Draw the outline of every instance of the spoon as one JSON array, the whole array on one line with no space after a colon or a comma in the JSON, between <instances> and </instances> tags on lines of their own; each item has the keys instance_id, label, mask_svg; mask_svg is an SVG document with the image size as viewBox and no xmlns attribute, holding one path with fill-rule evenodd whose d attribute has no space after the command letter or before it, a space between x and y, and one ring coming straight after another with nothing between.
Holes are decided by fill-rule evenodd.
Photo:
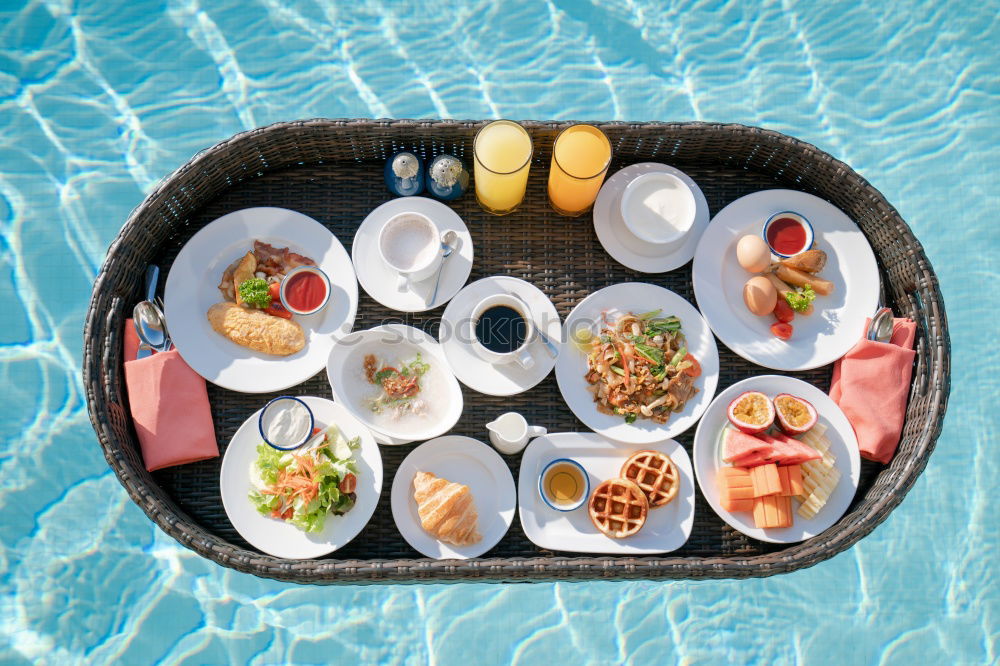
<instances>
[{"instance_id":1,"label":"spoon","mask_svg":"<svg viewBox=\"0 0 1000 666\"><path fill-rule=\"evenodd\" d=\"M547 351L552 358L558 357L558 349L548 336L543 332L539 326L535 325L534 328L539 337L545 345ZM522 303L525 307L526 311L530 313L530 307L526 301L519 295L513 292L507 292L513 297Z\"/></svg>"},{"instance_id":2,"label":"spoon","mask_svg":"<svg viewBox=\"0 0 1000 666\"><path fill-rule=\"evenodd\" d=\"M159 270L158 266L154 264L149 264L147 268L145 279L146 299L152 301L156 296L157 285L159 274ZM152 348L144 344L139 347L136 358L138 360L149 356L153 354Z\"/></svg>"},{"instance_id":3,"label":"spoon","mask_svg":"<svg viewBox=\"0 0 1000 666\"><path fill-rule=\"evenodd\" d=\"M891 310L885 308L878 319L875 329L873 339L878 342L885 343L889 342L892 336L894 327L894 319Z\"/></svg>"},{"instance_id":4,"label":"spoon","mask_svg":"<svg viewBox=\"0 0 1000 666\"><path fill-rule=\"evenodd\" d=\"M163 352L170 350L172 345L162 312L156 304L150 301L140 301L133 310L133 321L137 335L140 341L156 351Z\"/></svg>"},{"instance_id":5,"label":"spoon","mask_svg":"<svg viewBox=\"0 0 1000 666\"><path fill-rule=\"evenodd\" d=\"M441 241L442 260L439 266L435 282L434 290L428 303L434 303L437 297L440 281L444 266L445 260L453 253L456 248L457 233L453 230L446 230L442 236Z\"/></svg>"},{"instance_id":6,"label":"spoon","mask_svg":"<svg viewBox=\"0 0 1000 666\"><path fill-rule=\"evenodd\" d=\"M885 307L880 307L873 316L870 323L865 338L873 341L877 339L877 335L881 328L883 320L888 316L890 323L892 320L892 313L890 309Z\"/></svg>"}]
</instances>

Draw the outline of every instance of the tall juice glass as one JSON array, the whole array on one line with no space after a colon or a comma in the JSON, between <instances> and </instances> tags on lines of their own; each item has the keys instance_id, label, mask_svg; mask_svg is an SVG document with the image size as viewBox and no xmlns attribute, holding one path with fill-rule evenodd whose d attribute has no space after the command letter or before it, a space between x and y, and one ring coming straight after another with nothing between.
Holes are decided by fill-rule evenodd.
<instances>
[{"instance_id":1,"label":"tall juice glass","mask_svg":"<svg viewBox=\"0 0 1000 666\"><path fill-rule=\"evenodd\" d=\"M601 187L611 160L611 144L606 135L599 129L590 125L578 124L564 129L557 137L553 146L553 153L548 182L548 194L551 206L559 214L574 217L590 210Z\"/></svg>"},{"instance_id":2,"label":"tall juice glass","mask_svg":"<svg viewBox=\"0 0 1000 666\"><path fill-rule=\"evenodd\" d=\"M477 200L483 209L492 214L505 215L514 211L520 204L524 196L532 152L532 142L526 130L519 124L506 120L499 120L490 123L479 130L474 140L474 177Z\"/></svg>"}]
</instances>

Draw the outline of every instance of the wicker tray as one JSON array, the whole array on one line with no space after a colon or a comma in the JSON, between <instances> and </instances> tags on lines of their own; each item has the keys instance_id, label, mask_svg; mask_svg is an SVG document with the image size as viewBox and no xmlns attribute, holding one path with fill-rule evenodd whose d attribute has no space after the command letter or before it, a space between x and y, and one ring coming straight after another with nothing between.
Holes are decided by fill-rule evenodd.
<instances>
[{"instance_id":1,"label":"wicker tray","mask_svg":"<svg viewBox=\"0 0 1000 666\"><path fill-rule=\"evenodd\" d=\"M693 533L682 549L661 557L579 556L539 549L526 538L517 519L504 539L481 559L439 562L422 558L400 536L391 517L388 488L396 468L412 447L382 447L386 484L372 521L352 542L329 558L301 561L277 559L251 549L227 520L219 494L219 459L149 473L144 470L127 405L121 358L123 322L140 296L146 264L156 263L165 276L181 246L203 225L232 210L254 206L277 206L299 210L328 226L349 249L355 229L371 209L391 197L380 180L384 159L402 147L427 156L448 151L470 160L473 135L484 122L335 120L320 119L274 125L240 134L201 153L161 183L131 215L111 247L95 285L86 324L83 375L91 418L108 462L131 497L161 529L187 547L227 567L265 577L298 582L492 580L765 576L810 566L848 548L872 530L900 502L926 464L942 425L950 386L949 337L938 281L917 239L886 199L848 166L810 145L779 133L745 126L695 123L600 123L615 147L611 173L633 162L660 161L682 168L701 185L713 215L732 200L756 190L783 187L809 192L832 202L858 223L877 253L887 305L918 322L917 356L903 436L897 455L888 467L865 461L856 498L839 523L805 543L783 546L761 543L729 528L697 493ZM538 286L553 300L562 318L590 292L616 282L642 280L665 286L694 302L690 264L662 275L640 275L616 263L600 247L589 216L569 221L554 214L547 203L546 185L552 140L567 123L525 122L536 146L525 203L515 215L498 219L481 212L471 192L450 205L468 222L477 251L471 280L494 274L516 275ZM484 423L512 408L552 432L586 430L562 402L552 374L534 389L512 398L493 398L465 389L465 412L453 433L485 439ZM208 385L219 446L224 448L239 425L270 396L233 393ZM380 305L362 291L356 329L397 320L435 333L442 309L407 316ZM718 390L765 370L738 357L720 343L721 374ZM288 392L330 397L325 376L321 373ZM831 367L791 374L828 390ZM693 429L678 439L690 451ZM507 458L516 479L520 456Z\"/></svg>"}]
</instances>

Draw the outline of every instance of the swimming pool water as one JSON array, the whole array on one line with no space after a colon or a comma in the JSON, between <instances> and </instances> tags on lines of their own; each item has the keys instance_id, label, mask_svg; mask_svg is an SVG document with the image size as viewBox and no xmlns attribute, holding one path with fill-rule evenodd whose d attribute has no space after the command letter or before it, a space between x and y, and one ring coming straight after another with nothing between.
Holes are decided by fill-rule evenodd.
<instances>
[{"instance_id":1,"label":"swimming pool water","mask_svg":"<svg viewBox=\"0 0 1000 666\"><path fill-rule=\"evenodd\" d=\"M0 663L294 662L573 663L997 663L1000 610L996 552L1000 522L991 511L997 479L998 309L1000 176L1000 25L997 2L794 2L659 2L640 0L426 3L381 1L361 3L169 0L162 2L0 2L0 367ZM92 283L109 243L130 211L157 182L199 150L239 131L283 119L354 116L731 121L769 127L810 141L850 164L884 193L914 229L940 278L948 310L953 350L953 390L943 433L926 471L897 510L857 546L814 568L761 580L316 588L262 580L206 562L161 533L131 501L107 467L88 420L80 379L82 325Z\"/></svg>"}]
</instances>

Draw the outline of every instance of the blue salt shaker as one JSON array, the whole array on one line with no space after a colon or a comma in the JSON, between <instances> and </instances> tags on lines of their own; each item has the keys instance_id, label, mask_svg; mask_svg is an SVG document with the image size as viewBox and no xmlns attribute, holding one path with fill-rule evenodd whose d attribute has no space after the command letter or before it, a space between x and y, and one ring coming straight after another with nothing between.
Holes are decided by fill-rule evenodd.
<instances>
[{"instance_id":1,"label":"blue salt shaker","mask_svg":"<svg viewBox=\"0 0 1000 666\"><path fill-rule=\"evenodd\" d=\"M384 176L385 184L391 193L401 196L411 196L419 194L424 189L424 167L421 158L413 153L404 151L393 155L386 163L384 170Z\"/></svg>"},{"instance_id":2,"label":"blue salt shaker","mask_svg":"<svg viewBox=\"0 0 1000 666\"><path fill-rule=\"evenodd\" d=\"M433 159L426 171L426 188L434 196L446 202L457 198L467 190L469 183L469 174L461 160L453 155L441 154Z\"/></svg>"}]
</instances>

